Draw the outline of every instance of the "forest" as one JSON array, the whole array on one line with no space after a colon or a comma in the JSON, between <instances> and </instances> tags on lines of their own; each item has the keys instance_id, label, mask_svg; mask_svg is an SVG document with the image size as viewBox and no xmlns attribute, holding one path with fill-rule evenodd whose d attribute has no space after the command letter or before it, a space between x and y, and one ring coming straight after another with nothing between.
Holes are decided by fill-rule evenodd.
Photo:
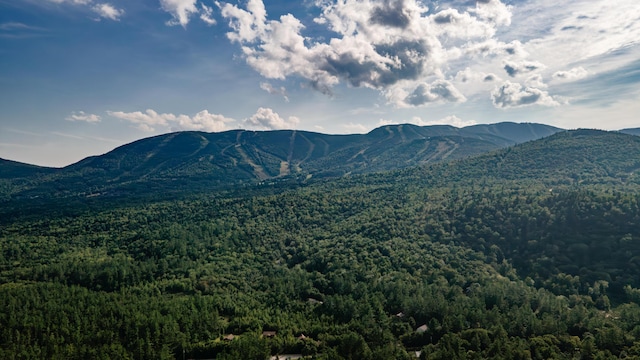
<instances>
[{"instance_id":1,"label":"forest","mask_svg":"<svg viewBox=\"0 0 640 360\"><path fill-rule=\"evenodd\" d=\"M297 179L236 189L174 193L170 197L141 191L139 197L4 201L0 216L0 319L0 358L13 359L268 359L274 355L297 354L310 359L640 359L640 146L633 136L584 131L565 133L473 158L394 171L311 181Z\"/></svg>"}]
</instances>

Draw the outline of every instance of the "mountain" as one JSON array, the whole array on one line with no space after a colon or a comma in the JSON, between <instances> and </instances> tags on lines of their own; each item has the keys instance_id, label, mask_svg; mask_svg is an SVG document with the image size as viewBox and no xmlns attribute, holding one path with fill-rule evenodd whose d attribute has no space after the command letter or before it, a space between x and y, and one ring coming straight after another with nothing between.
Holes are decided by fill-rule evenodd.
<instances>
[{"instance_id":1,"label":"mountain","mask_svg":"<svg viewBox=\"0 0 640 360\"><path fill-rule=\"evenodd\" d=\"M347 176L295 186L246 186L235 192L213 190L179 198L164 190L154 197L80 198L47 199L37 210L30 201L6 202L0 208L0 308L9 309L0 319L0 358L30 358L267 359L278 354L295 354L324 359L412 359L419 350L423 359L603 359L640 357L640 189L637 175L640 156L640 137L613 132L576 129L477 156L396 170ZM80 189L83 171L87 182L117 174L114 190L133 186L143 192L163 184L193 188L203 179L184 169L186 175L164 180L156 174L179 168L180 159L198 158L211 146L205 133L182 133L140 141L76 165L64 178L51 174L49 189L64 189L72 179ZM404 142L395 127L356 137L337 137L327 146L344 149L347 143ZM257 135L238 146L247 155L248 144L261 149L278 137L295 145L291 132L274 132L258 146ZM231 131L228 152L236 148L234 138L252 135ZM300 168L315 160L314 149Z\"/></svg>"},{"instance_id":2,"label":"mountain","mask_svg":"<svg viewBox=\"0 0 640 360\"><path fill-rule=\"evenodd\" d=\"M501 123L489 125L477 125L461 129L450 126L389 125L378 128L367 134L347 135L330 135L304 131L289 130L264 132L237 130L218 133L190 132L179 132L143 139L120 147L104 155L90 157L64 168L50 176L35 180L25 175L32 181L12 192L15 196L31 197L40 196L100 195L154 191L175 191L211 189L266 181L271 182L295 178L301 179L330 177L397 169L472 156L556 133L562 130L548 125L532 124Z\"/></svg>"},{"instance_id":3,"label":"mountain","mask_svg":"<svg viewBox=\"0 0 640 360\"><path fill-rule=\"evenodd\" d=\"M9 179L22 178L33 177L38 175L42 175L55 173L58 169L55 168L43 167L2 159L0 157L0 179Z\"/></svg>"},{"instance_id":4,"label":"mountain","mask_svg":"<svg viewBox=\"0 0 640 360\"><path fill-rule=\"evenodd\" d=\"M446 181L455 181L474 183L479 181L510 180L534 181L551 185L556 184L572 185L587 184L621 184L631 183L640 184L640 137L621 133L596 130L573 130L558 133L545 138L513 146L508 148L447 164L438 164L428 167L409 169L413 181L428 181L434 183Z\"/></svg>"},{"instance_id":5,"label":"mountain","mask_svg":"<svg viewBox=\"0 0 640 360\"><path fill-rule=\"evenodd\" d=\"M77 171L84 172L90 171L107 172L112 179L160 178L165 177L204 175L222 182L234 179L239 181L264 180L298 174L318 176L326 176L396 169L426 163L452 159L473 155L550 135L561 130L547 125L505 123L490 125L483 125L460 129L448 126L428 126L402 125L384 126L364 135L331 135L302 131L269 131L261 132L237 130L219 133L185 132L174 133L141 140L119 148L102 156L89 158L64 169L69 172Z\"/></svg>"},{"instance_id":6,"label":"mountain","mask_svg":"<svg viewBox=\"0 0 640 360\"><path fill-rule=\"evenodd\" d=\"M625 129L619 131L622 133L633 135L640 136L640 128L628 128L630 129Z\"/></svg>"}]
</instances>

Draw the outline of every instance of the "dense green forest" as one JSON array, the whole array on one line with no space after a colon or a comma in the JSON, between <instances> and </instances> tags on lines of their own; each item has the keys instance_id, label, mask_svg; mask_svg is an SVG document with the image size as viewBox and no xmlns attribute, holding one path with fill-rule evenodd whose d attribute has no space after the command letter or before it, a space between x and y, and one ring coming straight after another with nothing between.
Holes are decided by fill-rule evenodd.
<instances>
[{"instance_id":1,"label":"dense green forest","mask_svg":"<svg viewBox=\"0 0 640 360\"><path fill-rule=\"evenodd\" d=\"M583 131L565 133L468 160L385 173L343 177L339 180L263 185L237 191L189 192L168 199L159 194L134 199L93 198L63 201L5 202L0 225L0 357L8 359L266 359L275 354L298 354L316 359L556 359L640 358L640 180L640 139L628 135Z\"/></svg>"}]
</instances>

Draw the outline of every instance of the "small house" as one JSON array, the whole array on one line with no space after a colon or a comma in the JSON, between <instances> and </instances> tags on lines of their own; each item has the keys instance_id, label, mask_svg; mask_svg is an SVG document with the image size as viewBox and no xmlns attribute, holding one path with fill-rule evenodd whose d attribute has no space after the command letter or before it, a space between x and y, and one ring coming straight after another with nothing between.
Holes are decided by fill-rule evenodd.
<instances>
[{"instance_id":1,"label":"small house","mask_svg":"<svg viewBox=\"0 0 640 360\"><path fill-rule=\"evenodd\" d=\"M272 338L276 336L277 332L275 331L263 331L262 333L262 337L267 338Z\"/></svg>"}]
</instances>

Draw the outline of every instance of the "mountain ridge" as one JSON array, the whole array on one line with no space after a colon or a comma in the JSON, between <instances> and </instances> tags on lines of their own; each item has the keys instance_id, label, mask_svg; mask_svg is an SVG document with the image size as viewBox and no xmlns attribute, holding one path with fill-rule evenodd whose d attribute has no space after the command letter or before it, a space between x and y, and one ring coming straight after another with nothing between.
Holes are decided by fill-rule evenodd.
<instances>
[{"instance_id":1,"label":"mountain ridge","mask_svg":"<svg viewBox=\"0 0 640 360\"><path fill-rule=\"evenodd\" d=\"M558 133L551 136L484 154L468 159L464 159L448 164L408 169L409 173L416 172L412 176L416 182L419 178L440 179L471 182L499 180L533 181L550 185L571 185L594 184L620 185L633 184L640 185L640 137L625 133L586 129L578 129Z\"/></svg>"},{"instance_id":2,"label":"mountain ridge","mask_svg":"<svg viewBox=\"0 0 640 360\"><path fill-rule=\"evenodd\" d=\"M100 194L123 187L133 192L143 182L149 187L163 187L167 184L211 189L252 183L280 181L286 179L328 178L352 174L392 170L468 157L557 133L563 130L548 125L534 124L500 123L462 128L449 126L385 125L366 134L334 135L295 130L259 131L233 130L217 133L186 131L154 136L123 145L103 155L92 156L60 169L18 166L21 170L6 173L16 174L17 178L5 177L13 186L12 195L22 194L27 197L42 196L67 196L75 194ZM19 179L20 186L15 186Z\"/></svg>"},{"instance_id":3,"label":"mountain ridge","mask_svg":"<svg viewBox=\"0 0 640 360\"><path fill-rule=\"evenodd\" d=\"M43 336L38 344L49 344L56 340L47 336L48 324L74 324L60 321L58 315L100 323L105 332L81 331L88 336L77 341L91 347L101 340L110 347L116 338L133 354L141 343L128 340L141 326L153 329L154 323L129 322L129 333L112 320L114 311L110 304L132 306L115 314L143 314L139 318L152 318L164 309L183 309L196 329L205 313L220 325L206 337L214 339L232 333L247 338L275 328L281 338L304 331L315 339L330 339L330 334L352 324L354 333L365 335L373 348L382 330L366 334L371 324L384 324L391 347L433 354L434 346L448 347L453 335L479 358L493 358L491 349L471 346L472 335L485 332L487 345L494 331L531 350L548 341L566 341L556 358L575 358L580 340L592 347L593 335L615 327L617 334L633 334L633 341L611 341L606 349L629 349L637 344L640 289L639 230L640 214L640 138L618 132L571 130L468 158L401 169L306 183L285 182L282 186L238 186L228 193L214 190L186 192L204 179L197 176L165 178L164 189L158 173L175 167L169 154L199 158L212 143L200 133L181 133L134 144L138 158L128 159L126 146L107 157L97 157L77 166L75 174L87 175L53 182L47 189L57 191L71 184L81 190L99 179L101 162L119 171L110 192L123 191L124 196L108 198L96 192L82 196L2 203L0 217L3 252L0 275L4 284L5 299L15 299L14 291L23 291L17 310L25 325L5 321L5 337L25 328ZM325 154L327 148L304 146L314 142L314 134L270 133L267 140L254 133L226 133L231 145L217 144L221 150L252 159L248 144L265 143L254 148L293 163ZM371 144L397 144L396 150L420 149L426 139L410 127L400 128L383 128L371 137ZM206 342L193 338L190 358L212 358L232 344L246 345L238 340ZM157 335L171 349L190 337L178 332L177 317L168 311L167 329L176 329L176 336ZM212 307L182 306L180 301L212 299ZM358 156L375 157L384 146L373 146ZM53 298L68 308L57 312L47 305ZM455 140L455 136L440 134L432 138ZM167 190L177 188L183 191L178 198ZM483 140L464 138L455 145ZM555 358L550 351L534 358ZM424 334L414 330L421 324L427 325ZM264 148L275 141L287 146ZM368 318L352 318L350 314L359 312ZM436 358L451 359L463 357L452 354ZM387 353L378 359L401 358ZM207 356L193 349L212 351ZM630 308L637 315L625 315ZM532 358L529 352L519 358Z\"/></svg>"},{"instance_id":4,"label":"mountain ridge","mask_svg":"<svg viewBox=\"0 0 640 360\"><path fill-rule=\"evenodd\" d=\"M640 128L629 128L625 129L619 130L619 132L632 135L640 136Z\"/></svg>"}]
</instances>

